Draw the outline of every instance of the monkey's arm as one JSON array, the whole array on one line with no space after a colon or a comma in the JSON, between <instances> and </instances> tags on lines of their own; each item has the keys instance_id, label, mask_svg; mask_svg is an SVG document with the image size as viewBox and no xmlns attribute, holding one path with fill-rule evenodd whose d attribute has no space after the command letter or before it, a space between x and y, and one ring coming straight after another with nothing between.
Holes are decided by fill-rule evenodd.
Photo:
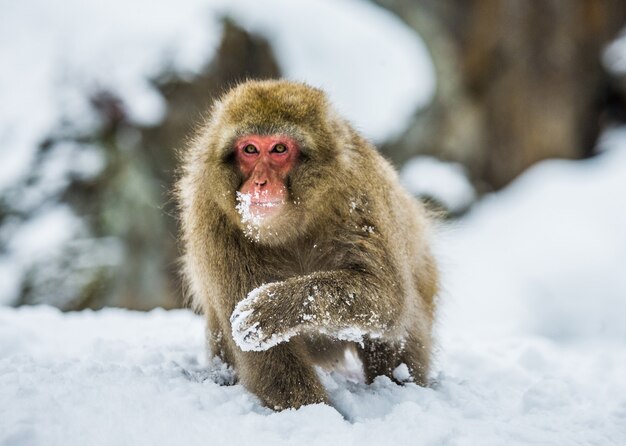
<instances>
[{"instance_id":1,"label":"monkey's arm","mask_svg":"<svg viewBox=\"0 0 626 446\"><path fill-rule=\"evenodd\" d=\"M294 277L284 281L266 284L250 292L247 297L237 305L231 316L233 336L240 348L245 351L264 351L303 332L316 331L341 339L359 341L363 335L379 336L394 329L403 308L402 293L396 289L394 282L387 278L377 277L371 274L346 269L342 270L316 272L305 276Z\"/></svg>"}]
</instances>

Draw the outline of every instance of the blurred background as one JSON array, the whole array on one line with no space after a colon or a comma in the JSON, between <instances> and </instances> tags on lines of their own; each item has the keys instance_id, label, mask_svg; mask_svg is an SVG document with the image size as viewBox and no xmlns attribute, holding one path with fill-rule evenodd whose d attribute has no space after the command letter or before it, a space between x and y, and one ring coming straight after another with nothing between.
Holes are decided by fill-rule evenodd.
<instances>
[{"instance_id":1,"label":"blurred background","mask_svg":"<svg viewBox=\"0 0 626 446\"><path fill-rule=\"evenodd\" d=\"M625 145L626 97L626 3L622 0L547 0L539 2L511 0L254 0L81 1L24 0L20 2L0 1L0 304L14 306L45 303L67 310L120 306L139 310L183 305L178 272L177 224L171 191L177 165L176 154L214 99L241 79L287 77L325 88L338 109L396 165L406 186L460 224L480 221L473 240L455 244L463 253L448 252L458 262L467 262L486 245L495 246L485 264L500 264L513 238L520 253L568 234L554 250L529 252L515 268L558 277L559 283L583 277L606 252L615 254L608 261L616 274L600 277L614 286L608 298L622 301L626 262L623 221L610 213L625 208L626 161L606 153ZM554 266L577 254L562 248L584 239L591 245L580 264L566 274ZM562 296L561 289L548 282L526 277L522 282L532 296ZM510 209L500 208L489 215L507 215L504 219L470 217L504 194ZM551 219L552 213L560 218L536 237L523 239L524 229ZM546 159L578 160L556 165L544 162L529 174L526 170ZM609 167L621 163L621 171L599 171L598 162ZM595 286L574 281L578 290L598 291ZM575 226L591 214L601 223ZM502 235L500 230L519 226L521 231ZM589 305L576 315L589 317ZM541 196L539 205L522 204ZM601 188L603 177L616 180ZM601 212L588 205L602 202Z\"/></svg>"}]
</instances>

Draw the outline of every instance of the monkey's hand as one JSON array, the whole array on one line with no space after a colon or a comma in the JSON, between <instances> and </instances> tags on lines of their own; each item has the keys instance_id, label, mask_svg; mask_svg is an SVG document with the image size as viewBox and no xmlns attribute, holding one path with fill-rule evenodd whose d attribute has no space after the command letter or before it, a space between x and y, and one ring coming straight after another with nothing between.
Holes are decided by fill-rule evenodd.
<instances>
[{"instance_id":1,"label":"monkey's hand","mask_svg":"<svg viewBox=\"0 0 626 446\"><path fill-rule=\"evenodd\" d=\"M265 351L278 344L287 341L299 332L297 323L289 322L290 311L287 303L283 297L283 293L277 291L283 284L278 282L263 285L255 289L235 307L230 319L233 337L238 346L244 351Z\"/></svg>"}]
</instances>

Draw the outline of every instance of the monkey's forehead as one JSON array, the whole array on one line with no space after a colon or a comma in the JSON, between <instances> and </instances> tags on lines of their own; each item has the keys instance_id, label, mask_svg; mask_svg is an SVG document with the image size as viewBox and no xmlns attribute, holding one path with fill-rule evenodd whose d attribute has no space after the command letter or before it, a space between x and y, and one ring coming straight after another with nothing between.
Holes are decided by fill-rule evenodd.
<instances>
[{"instance_id":1,"label":"monkey's forehead","mask_svg":"<svg viewBox=\"0 0 626 446\"><path fill-rule=\"evenodd\" d=\"M322 91L303 84L287 81L252 81L241 84L230 91L215 108L216 117L223 123L232 125L236 124L239 128L260 133L274 133L282 130L282 127L295 125L315 128L322 125L328 106L326 96Z\"/></svg>"}]
</instances>

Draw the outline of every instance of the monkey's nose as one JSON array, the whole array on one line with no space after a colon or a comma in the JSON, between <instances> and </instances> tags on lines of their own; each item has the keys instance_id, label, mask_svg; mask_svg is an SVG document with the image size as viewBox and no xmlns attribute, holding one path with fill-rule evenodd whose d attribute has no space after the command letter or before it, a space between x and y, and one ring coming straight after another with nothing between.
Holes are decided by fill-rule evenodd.
<instances>
[{"instance_id":1,"label":"monkey's nose","mask_svg":"<svg viewBox=\"0 0 626 446\"><path fill-rule=\"evenodd\" d=\"M267 179L262 179L264 180L255 180L255 185L261 187L266 185L268 181Z\"/></svg>"}]
</instances>

